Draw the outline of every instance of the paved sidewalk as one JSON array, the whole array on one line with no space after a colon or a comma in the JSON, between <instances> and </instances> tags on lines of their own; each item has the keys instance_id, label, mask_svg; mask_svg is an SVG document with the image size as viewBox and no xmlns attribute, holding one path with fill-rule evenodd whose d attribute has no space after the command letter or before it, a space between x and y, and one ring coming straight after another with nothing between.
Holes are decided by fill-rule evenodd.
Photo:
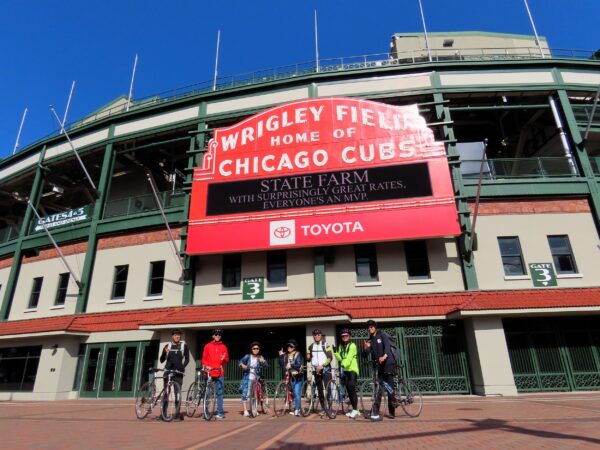
<instances>
[{"instance_id":1,"label":"paved sidewalk","mask_svg":"<svg viewBox=\"0 0 600 450\"><path fill-rule=\"evenodd\" d=\"M187 419L183 422L163 423L155 415L139 421L135 417L132 400L83 400L50 402L0 402L0 440L3 449L121 449L156 448L189 450L206 448L223 450L268 449L394 449L402 447L448 449L531 449L600 448L600 392L587 393L539 394L505 398L457 397L426 397L422 415L414 420L400 414L396 419L373 423L361 418L353 421L341 416L334 420L322 419L314 414L308 418L260 416L256 419L246 419L239 414L239 402L226 401L227 419L207 422L201 419Z\"/></svg>"}]
</instances>

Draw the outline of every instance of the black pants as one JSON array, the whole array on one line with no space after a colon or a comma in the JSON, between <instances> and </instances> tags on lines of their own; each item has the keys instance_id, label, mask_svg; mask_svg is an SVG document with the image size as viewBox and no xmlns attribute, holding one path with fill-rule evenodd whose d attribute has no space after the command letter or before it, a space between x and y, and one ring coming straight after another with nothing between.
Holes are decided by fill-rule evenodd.
<instances>
[{"instance_id":1,"label":"black pants","mask_svg":"<svg viewBox=\"0 0 600 450\"><path fill-rule=\"evenodd\" d=\"M357 374L354 372L344 372L344 384L348 394L353 410L357 410L357 397L356 388Z\"/></svg>"},{"instance_id":2,"label":"black pants","mask_svg":"<svg viewBox=\"0 0 600 450\"><path fill-rule=\"evenodd\" d=\"M378 379L380 384L380 388L377 393L373 407L373 414L375 415L379 414L379 410L381 401L382 394L384 393L384 389L386 390L391 389L391 392L387 391L388 397L388 409L390 416L395 414L394 398L395 396L393 380L393 373L388 373L385 367L378 368ZM388 386L384 388L384 381Z\"/></svg>"},{"instance_id":3,"label":"black pants","mask_svg":"<svg viewBox=\"0 0 600 450\"><path fill-rule=\"evenodd\" d=\"M317 385L318 395L319 400L322 408L325 409L324 392L324 388L327 383L331 380L331 373L323 373L318 374L314 371L314 378Z\"/></svg>"},{"instance_id":4,"label":"black pants","mask_svg":"<svg viewBox=\"0 0 600 450\"><path fill-rule=\"evenodd\" d=\"M178 397L177 399L176 397L176 417L179 417L180 413L181 398L182 394L181 393L183 389L183 375L175 374L174 374L172 380L173 378L173 381L178 383L180 387L180 391Z\"/></svg>"}]
</instances>

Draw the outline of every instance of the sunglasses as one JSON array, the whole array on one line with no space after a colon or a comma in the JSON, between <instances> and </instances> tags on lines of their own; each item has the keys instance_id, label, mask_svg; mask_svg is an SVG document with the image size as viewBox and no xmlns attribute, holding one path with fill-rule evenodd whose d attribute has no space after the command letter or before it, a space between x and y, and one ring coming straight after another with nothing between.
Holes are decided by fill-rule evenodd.
<instances>
[{"instance_id":1,"label":"sunglasses","mask_svg":"<svg viewBox=\"0 0 600 450\"><path fill-rule=\"evenodd\" d=\"M260 348L258 347L253 347L252 350L260 350Z\"/></svg>"},{"instance_id":2,"label":"sunglasses","mask_svg":"<svg viewBox=\"0 0 600 450\"><path fill-rule=\"evenodd\" d=\"M319 333L315 333L315 334L312 335L314 336L320 336L323 334Z\"/></svg>"}]
</instances>

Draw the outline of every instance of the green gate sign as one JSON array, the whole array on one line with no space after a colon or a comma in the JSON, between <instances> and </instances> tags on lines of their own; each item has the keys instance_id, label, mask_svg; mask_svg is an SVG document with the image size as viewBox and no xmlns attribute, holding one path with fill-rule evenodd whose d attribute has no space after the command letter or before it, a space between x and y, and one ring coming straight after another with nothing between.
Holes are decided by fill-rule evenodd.
<instances>
[{"instance_id":1,"label":"green gate sign","mask_svg":"<svg viewBox=\"0 0 600 450\"><path fill-rule=\"evenodd\" d=\"M556 276L554 272L553 265L550 263L530 263L529 267L532 277L534 287L544 287L557 286Z\"/></svg>"},{"instance_id":2,"label":"green gate sign","mask_svg":"<svg viewBox=\"0 0 600 450\"><path fill-rule=\"evenodd\" d=\"M90 207L88 205L82 207L44 217L34 220L31 227L33 232L39 232L44 230L44 224L46 229L50 229L67 225L87 220L90 216Z\"/></svg>"},{"instance_id":3,"label":"green gate sign","mask_svg":"<svg viewBox=\"0 0 600 450\"><path fill-rule=\"evenodd\" d=\"M252 278L244 278L242 285L242 300L260 300L264 299L264 277L256 277Z\"/></svg>"}]
</instances>

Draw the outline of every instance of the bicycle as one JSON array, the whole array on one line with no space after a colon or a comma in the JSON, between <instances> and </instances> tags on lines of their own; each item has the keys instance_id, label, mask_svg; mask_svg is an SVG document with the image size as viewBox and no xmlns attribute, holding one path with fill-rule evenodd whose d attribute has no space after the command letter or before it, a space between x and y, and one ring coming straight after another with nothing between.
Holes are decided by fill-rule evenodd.
<instances>
[{"instance_id":1,"label":"bicycle","mask_svg":"<svg viewBox=\"0 0 600 450\"><path fill-rule=\"evenodd\" d=\"M193 417L200 406L203 402L208 378L208 373L206 369L202 368L203 369L198 370L196 375L196 379L190 386L187 393L186 400L186 415L189 417Z\"/></svg>"},{"instance_id":2,"label":"bicycle","mask_svg":"<svg viewBox=\"0 0 600 450\"><path fill-rule=\"evenodd\" d=\"M306 417L312 412L316 414L319 412L320 401L318 397L318 389L314 367L312 370L312 381L304 381L301 390L301 409L300 411L303 416ZM320 382L323 383L322 377Z\"/></svg>"},{"instance_id":3,"label":"bicycle","mask_svg":"<svg viewBox=\"0 0 600 450\"><path fill-rule=\"evenodd\" d=\"M249 394L248 398L250 414L253 418L257 417L259 413L258 410L259 405L263 414L267 414L270 412L271 408L269 400L268 387L262 377L259 377L252 381L249 388Z\"/></svg>"},{"instance_id":4,"label":"bicycle","mask_svg":"<svg viewBox=\"0 0 600 450\"><path fill-rule=\"evenodd\" d=\"M402 365L397 365L393 377L393 381L394 389L385 381L381 383L378 378L376 363L373 363L373 379L365 381L361 386L360 402L365 418L369 418L372 414L376 398L381 394L381 404L383 411L387 406L387 401L384 397L390 395L393 389L394 393L393 405L400 406L409 417L418 417L421 413L423 404L422 400L422 396L418 387L412 380L405 378L402 374Z\"/></svg>"},{"instance_id":5,"label":"bicycle","mask_svg":"<svg viewBox=\"0 0 600 450\"><path fill-rule=\"evenodd\" d=\"M157 404L160 402L160 412L162 420L169 422L173 420L180 407L181 389L180 384L172 379L175 374L185 375L184 373L176 370L154 369L150 369L150 373L163 372L163 377L158 377L154 376L152 380L145 383L139 388L135 403L135 410L137 419L143 419L149 415ZM156 383L158 379L163 379L163 386L159 393Z\"/></svg>"},{"instance_id":6,"label":"bicycle","mask_svg":"<svg viewBox=\"0 0 600 450\"><path fill-rule=\"evenodd\" d=\"M207 373L207 379L205 387L204 398L204 403L203 418L208 421L210 421L216 413L217 399L217 391L215 379L219 377L224 371L222 367L219 367L220 373L217 377L210 376L211 368L203 368Z\"/></svg>"},{"instance_id":7,"label":"bicycle","mask_svg":"<svg viewBox=\"0 0 600 450\"><path fill-rule=\"evenodd\" d=\"M273 398L273 408L275 416L279 417L283 416L289 412L295 403L295 396L293 386L294 375L292 375L292 369L286 370L284 379L279 382L276 388L274 397Z\"/></svg>"},{"instance_id":8,"label":"bicycle","mask_svg":"<svg viewBox=\"0 0 600 450\"><path fill-rule=\"evenodd\" d=\"M327 383L325 391L326 401L326 414L331 419L335 419L340 409L345 414L349 400L348 393L344 381L343 382L344 376L343 369L337 369L331 368L332 377L331 380Z\"/></svg>"}]
</instances>

